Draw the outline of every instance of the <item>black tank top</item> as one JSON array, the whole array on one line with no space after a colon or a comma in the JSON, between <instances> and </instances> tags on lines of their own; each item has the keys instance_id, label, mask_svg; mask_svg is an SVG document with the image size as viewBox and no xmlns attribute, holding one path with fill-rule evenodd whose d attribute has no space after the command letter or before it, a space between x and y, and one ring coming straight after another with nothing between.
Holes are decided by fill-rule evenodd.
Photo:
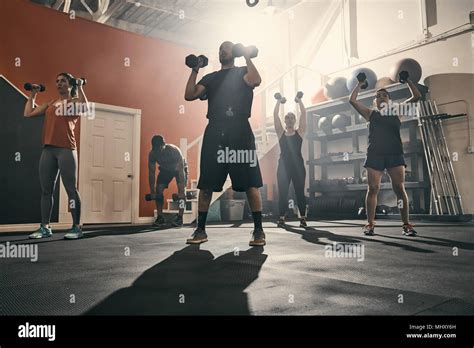
<instances>
[{"instance_id":1,"label":"black tank top","mask_svg":"<svg viewBox=\"0 0 474 348\"><path fill-rule=\"evenodd\" d=\"M378 110L374 110L370 116L369 125L368 147L367 152L368 154L381 155L398 155L403 154L403 148L400 133L401 123L398 116L382 116Z\"/></svg>"},{"instance_id":2,"label":"black tank top","mask_svg":"<svg viewBox=\"0 0 474 348\"><path fill-rule=\"evenodd\" d=\"M285 133L280 137L279 142L280 147L281 151L280 156L280 160L284 161L286 165L297 165L304 164L304 162L301 151L303 139L296 130L294 135L287 136Z\"/></svg>"}]
</instances>

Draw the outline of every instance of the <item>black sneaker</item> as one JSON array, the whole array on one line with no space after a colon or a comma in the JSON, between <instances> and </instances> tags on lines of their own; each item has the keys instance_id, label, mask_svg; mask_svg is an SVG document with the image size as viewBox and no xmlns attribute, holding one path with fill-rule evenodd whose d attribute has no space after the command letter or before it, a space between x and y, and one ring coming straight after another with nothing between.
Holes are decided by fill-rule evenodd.
<instances>
[{"instance_id":1,"label":"black sneaker","mask_svg":"<svg viewBox=\"0 0 474 348\"><path fill-rule=\"evenodd\" d=\"M414 230L413 225L409 224L404 224L402 227L402 234L406 236L416 236L417 234L418 233Z\"/></svg>"},{"instance_id":2,"label":"black sneaker","mask_svg":"<svg viewBox=\"0 0 474 348\"><path fill-rule=\"evenodd\" d=\"M186 244L200 244L208 241L206 231L199 227L193 232L192 237L192 238L186 240Z\"/></svg>"},{"instance_id":3,"label":"black sneaker","mask_svg":"<svg viewBox=\"0 0 474 348\"><path fill-rule=\"evenodd\" d=\"M249 246L262 246L266 245L265 236L263 229L257 228L252 231L252 237L249 243Z\"/></svg>"},{"instance_id":4,"label":"black sneaker","mask_svg":"<svg viewBox=\"0 0 474 348\"><path fill-rule=\"evenodd\" d=\"M153 224L154 226L161 227L165 226L167 224L163 216L161 214L160 217L159 215Z\"/></svg>"},{"instance_id":5,"label":"black sneaker","mask_svg":"<svg viewBox=\"0 0 474 348\"><path fill-rule=\"evenodd\" d=\"M373 236L375 234L374 231L374 225L372 224L366 224L363 228L363 233L366 235Z\"/></svg>"},{"instance_id":6,"label":"black sneaker","mask_svg":"<svg viewBox=\"0 0 474 348\"><path fill-rule=\"evenodd\" d=\"M174 217L172 221L171 219L171 224L175 227L182 227L183 225L183 217L178 215Z\"/></svg>"},{"instance_id":7,"label":"black sneaker","mask_svg":"<svg viewBox=\"0 0 474 348\"><path fill-rule=\"evenodd\" d=\"M277 223L277 227L284 228L285 228L286 224L284 218L280 218Z\"/></svg>"},{"instance_id":8,"label":"black sneaker","mask_svg":"<svg viewBox=\"0 0 474 348\"><path fill-rule=\"evenodd\" d=\"M304 217L300 219L300 227L307 228L307 225L306 218Z\"/></svg>"}]
</instances>

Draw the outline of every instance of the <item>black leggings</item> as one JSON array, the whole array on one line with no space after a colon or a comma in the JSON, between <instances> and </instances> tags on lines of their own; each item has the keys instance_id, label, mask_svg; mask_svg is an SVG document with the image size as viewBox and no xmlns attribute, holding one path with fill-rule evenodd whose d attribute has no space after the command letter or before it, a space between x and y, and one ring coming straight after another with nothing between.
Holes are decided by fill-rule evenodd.
<instances>
[{"instance_id":1,"label":"black leggings","mask_svg":"<svg viewBox=\"0 0 474 348\"><path fill-rule=\"evenodd\" d=\"M75 225L80 225L81 203L79 193L77 189L77 151L65 148L50 146L45 146L42 151L39 164L39 174L42 194L41 199L41 223L45 225L49 224L50 222L54 200L53 196L55 185L60 172L61 178L68 196L68 205Z\"/></svg>"},{"instance_id":2,"label":"black leggings","mask_svg":"<svg viewBox=\"0 0 474 348\"><path fill-rule=\"evenodd\" d=\"M293 182L299 211L301 216L306 216L306 199L304 193L306 171L303 163L295 165L296 164L286 165L281 159L278 165L277 174L279 194L279 208L280 216L284 216L289 206L288 195L290 184L290 182Z\"/></svg>"}]
</instances>

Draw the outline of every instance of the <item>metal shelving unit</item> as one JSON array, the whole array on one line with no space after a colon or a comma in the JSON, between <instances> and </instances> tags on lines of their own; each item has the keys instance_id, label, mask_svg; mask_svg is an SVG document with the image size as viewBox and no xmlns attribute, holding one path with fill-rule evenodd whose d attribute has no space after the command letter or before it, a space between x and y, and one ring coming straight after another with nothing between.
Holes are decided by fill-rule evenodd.
<instances>
[{"instance_id":1,"label":"metal shelving unit","mask_svg":"<svg viewBox=\"0 0 474 348\"><path fill-rule=\"evenodd\" d=\"M308 126L308 148L309 158L307 162L309 169L309 201L322 198L316 197L316 193L321 193L323 197L345 197L362 201L368 185L358 183L342 185L323 185L315 179L315 166L321 166L321 182L328 180L328 167L336 165L349 164L353 165L353 176L358 180L361 176L361 166L365 160L366 148L360 148L359 136L368 134L367 124L359 121L355 111L349 103L349 96L324 102L307 108ZM429 178L423 158L424 154L421 142L417 137L418 125L416 118L402 118L402 129L408 129L409 137L408 143L404 143L405 158L411 164L411 177L417 181L411 182L406 182L406 189L412 191L412 200L415 211L428 213L430 192ZM317 125L318 118L341 114L351 114L351 124L342 129L318 130ZM345 156L328 154L328 142L351 138L354 151ZM398 83L386 87L393 102L400 102L409 98L411 94L407 85ZM375 97L375 90L369 90L359 94L358 100L370 108ZM425 100L428 89L425 85L416 85L422 95L422 100ZM316 141L320 143L320 157L316 158L314 146ZM391 183L381 183L381 190L391 189ZM419 173L419 164L421 160L423 170ZM348 217L353 217L354 214L347 213ZM425 202L421 206L421 196Z\"/></svg>"}]
</instances>

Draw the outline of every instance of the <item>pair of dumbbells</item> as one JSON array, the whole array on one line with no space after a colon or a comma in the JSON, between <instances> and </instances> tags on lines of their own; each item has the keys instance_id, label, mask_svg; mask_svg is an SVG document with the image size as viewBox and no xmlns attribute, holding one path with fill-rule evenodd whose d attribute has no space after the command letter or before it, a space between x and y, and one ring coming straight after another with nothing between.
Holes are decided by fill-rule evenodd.
<instances>
[{"instance_id":1,"label":"pair of dumbbells","mask_svg":"<svg viewBox=\"0 0 474 348\"><path fill-rule=\"evenodd\" d=\"M193 54L186 56L185 62L186 66L192 69L198 68L202 68L208 65L208 59L206 56L202 55L197 56ZM240 43L236 43L238 44L233 45L232 50L233 57L236 58L240 57L244 55L245 50L250 50L250 58L254 58L258 56L258 48L253 45L247 47Z\"/></svg>"},{"instance_id":2,"label":"pair of dumbbells","mask_svg":"<svg viewBox=\"0 0 474 348\"><path fill-rule=\"evenodd\" d=\"M287 100L285 99L287 98L283 97L280 93L275 93L274 97L275 99L280 101L281 104L285 104ZM295 97L294 101L297 103L301 100L304 94L302 91L298 91Z\"/></svg>"},{"instance_id":3,"label":"pair of dumbbells","mask_svg":"<svg viewBox=\"0 0 474 348\"><path fill-rule=\"evenodd\" d=\"M43 84L35 84L27 82L27 83L24 84L24 88L26 91L30 91L34 89L35 88L39 88L39 92L43 92L47 89L46 88ZM82 77L83 78L75 79L72 82L73 87L78 85L78 80L82 80L82 85L86 85L87 83L87 82L86 78Z\"/></svg>"},{"instance_id":4,"label":"pair of dumbbells","mask_svg":"<svg viewBox=\"0 0 474 348\"><path fill-rule=\"evenodd\" d=\"M363 82L362 86L361 84L361 89L366 89L368 86L367 77L365 73L364 72L360 72L356 77L359 82ZM400 84L401 83L406 83L409 77L409 73L406 71L400 71L398 75Z\"/></svg>"}]
</instances>

